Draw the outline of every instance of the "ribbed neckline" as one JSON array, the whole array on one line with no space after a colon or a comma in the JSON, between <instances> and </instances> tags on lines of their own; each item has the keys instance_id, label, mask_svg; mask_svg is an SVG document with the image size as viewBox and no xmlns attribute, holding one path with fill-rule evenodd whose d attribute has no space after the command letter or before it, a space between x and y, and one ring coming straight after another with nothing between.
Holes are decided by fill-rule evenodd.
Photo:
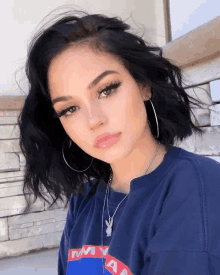
<instances>
[{"instance_id":1,"label":"ribbed neckline","mask_svg":"<svg viewBox=\"0 0 220 275\"><path fill-rule=\"evenodd\" d=\"M155 183L160 181L160 178L163 178L165 173L167 173L167 172L172 165L183 149L178 147L172 146L168 147L168 151L165 155L163 160L159 166L153 171L150 173L137 178L135 178L131 181L130 186L130 190L129 194L138 190L139 189L147 186L150 190L152 184L156 185L155 184ZM119 200L120 202L125 196L129 197L130 196L126 194L121 192L117 192L111 189L108 191L110 192L109 197L109 203L113 205L117 204ZM107 186L107 182L102 179L101 179L98 186L97 191L97 197L102 198L103 198L103 194L105 197L105 194Z\"/></svg>"}]
</instances>

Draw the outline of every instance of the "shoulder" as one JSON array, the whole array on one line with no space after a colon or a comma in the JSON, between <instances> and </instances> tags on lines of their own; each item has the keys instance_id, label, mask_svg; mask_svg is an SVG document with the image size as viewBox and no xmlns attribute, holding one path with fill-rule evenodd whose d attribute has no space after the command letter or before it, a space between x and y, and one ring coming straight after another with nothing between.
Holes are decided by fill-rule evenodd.
<instances>
[{"instance_id":1,"label":"shoulder","mask_svg":"<svg viewBox=\"0 0 220 275\"><path fill-rule=\"evenodd\" d=\"M191 152L179 147L174 147L174 148L168 155L167 162L169 163L168 172L167 174L170 174L169 171L175 173L183 175L181 176L191 173L197 174L197 178L201 180L205 180L208 177L218 180L220 179L220 163L208 157Z\"/></svg>"},{"instance_id":2,"label":"shoulder","mask_svg":"<svg viewBox=\"0 0 220 275\"><path fill-rule=\"evenodd\" d=\"M180 148L180 150L177 161L181 172L186 174L193 173L197 179L198 180L202 183L202 182L206 182L211 180L215 182L220 182L220 163L210 158L203 155L199 155L195 153L190 152Z\"/></svg>"},{"instance_id":3,"label":"shoulder","mask_svg":"<svg viewBox=\"0 0 220 275\"><path fill-rule=\"evenodd\" d=\"M193 153L177 147L171 155L170 165L165 172L166 176L164 177L165 181L164 192L164 198L165 202L172 200L176 201L176 197L181 203L188 201L189 195L194 199L190 202L194 203L196 200L201 206L206 208L207 204L213 204L215 200L219 200L216 206L220 212L220 163L214 160L204 156Z\"/></svg>"},{"instance_id":4,"label":"shoulder","mask_svg":"<svg viewBox=\"0 0 220 275\"><path fill-rule=\"evenodd\" d=\"M181 157L179 158L186 159L193 161L199 162L203 164L207 164L217 166L215 167L220 167L220 163L210 158L203 155L198 154L191 152L188 151L182 148L176 147L181 150L180 151L179 155Z\"/></svg>"},{"instance_id":5,"label":"shoulder","mask_svg":"<svg viewBox=\"0 0 220 275\"><path fill-rule=\"evenodd\" d=\"M150 251L154 253L162 251L175 251L179 250L193 252L207 252L220 258L220 244L219 240L220 224L219 220L220 206L220 164L216 161L204 156L189 152L177 147L171 155L169 167L164 178L164 183L162 193L160 196L158 204L160 205L155 227L156 233L154 237L155 238L150 247Z\"/></svg>"}]
</instances>

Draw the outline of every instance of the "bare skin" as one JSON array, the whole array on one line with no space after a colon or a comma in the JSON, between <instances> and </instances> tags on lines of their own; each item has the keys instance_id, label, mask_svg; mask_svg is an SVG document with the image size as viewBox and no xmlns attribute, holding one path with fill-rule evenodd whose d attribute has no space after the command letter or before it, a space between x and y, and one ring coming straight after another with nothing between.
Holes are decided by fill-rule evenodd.
<instances>
[{"instance_id":1,"label":"bare skin","mask_svg":"<svg viewBox=\"0 0 220 275\"><path fill-rule=\"evenodd\" d=\"M152 164L148 170L146 174L149 174L155 170L162 162L166 153L167 152L163 146L161 146L162 149L159 149L157 154ZM114 181L114 177L113 176L113 180L111 184L111 189L117 192L128 194L130 191L130 182L126 182L122 183L121 182L117 183ZM148 166L146 166L145 169L146 170L142 173L136 174L138 175L132 178L133 179L141 176L146 173L144 172L147 170Z\"/></svg>"},{"instance_id":2,"label":"bare skin","mask_svg":"<svg viewBox=\"0 0 220 275\"><path fill-rule=\"evenodd\" d=\"M60 117L60 121L68 136L85 152L91 156L110 164L113 172L112 189L120 192L129 193L131 180L144 174L156 150L158 143L151 133L147 119L144 101L151 98L150 86L145 87L139 86L120 61L112 55L104 53L97 53L91 50L87 45L69 48L53 59L48 71L48 79L50 96L52 101L56 98L62 96L72 96L73 98L66 101L61 101L54 104L54 109L57 113L68 107L77 106L66 113L66 117ZM94 143L97 136L106 133L117 133L121 132L120 139L111 147L102 149L94 147ZM156 169L163 160L166 150L165 146L160 145L160 149L148 172L149 173ZM110 74L106 76L95 86L89 90L88 86L98 75L107 70L114 70L118 72L117 74ZM116 89L106 91L99 95L98 90L103 89L112 82L121 81L121 85Z\"/></svg>"}]
</instances>

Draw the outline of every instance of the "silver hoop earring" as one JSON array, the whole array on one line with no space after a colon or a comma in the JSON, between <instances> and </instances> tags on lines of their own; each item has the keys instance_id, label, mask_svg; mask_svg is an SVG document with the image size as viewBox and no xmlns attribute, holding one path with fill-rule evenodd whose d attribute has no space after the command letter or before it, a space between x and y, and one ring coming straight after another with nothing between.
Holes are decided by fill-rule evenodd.
<instances>
[{"instance_id":1,"label":"silver hoop earring","mask_svg":"<svg viewBox=\"0 0 220 275\"><path fill-rule=\"evenodd\" d=\"M79 172L83 172L89 169L92 164L93 160L93 159L92 157L92 162L91 163L87 169L81 171L73 169L71 166L70 167L66 160L64 156L64 146L65 142L68 137L64 140L64 142L62 148L62 152L63 158L65 162L68 166L70 168L75 171ZM70 138L69 145L69 149L71 147L72 141Z\"/></svg>"},{"instance_id":2,"label":"silver hoop earring","mask_svg":"<svg viewBox=\"0 0 220 275\"><path fill-rule=\"evenodd\" d=\"M156 138L160 137L159 136L159 128L158 121L155 109L151 100L150 98L149 100L152 106L154 113L156 121L157 127L157 137Z\"/></svg>"}]
</instances>

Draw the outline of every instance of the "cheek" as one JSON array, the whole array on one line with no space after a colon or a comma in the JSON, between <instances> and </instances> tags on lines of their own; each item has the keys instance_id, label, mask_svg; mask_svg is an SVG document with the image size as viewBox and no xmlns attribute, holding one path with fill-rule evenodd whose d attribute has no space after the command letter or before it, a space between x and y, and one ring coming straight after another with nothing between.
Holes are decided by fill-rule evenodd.
<instances>
[{"instance_id":1,"label":"cheek","mask_svg":"<svg viewBox=\"0 0 220 275\"><path fill-rule=\"evenodd\" d=\"M91 144L93 141L88 139L88 129L84 127L85 125L83 120L78 120L78 121L73 123L73 119L72 121L70 117L69 119L62 123L62 125L66 133L72 141L74 141L81 149L89 154L89 150L91 150Z\"/></svg>"},{"instance_id":2,"label":"cheek","mask_svg":"<svg viewBox=\"0 0 220 275\"><path fill-rule=\"evenodd\" d=\"M134 97L132 97L130 101L130 104L126 105L130 108L127 109L127 117L128 115L130 119L129 119L131 123L132 123L138 125L138 127L142 127L140 126L145 125L147 119L147 115L145 107L143 100L143 99L138 96Z\"/></svg>"}]
</instances>

